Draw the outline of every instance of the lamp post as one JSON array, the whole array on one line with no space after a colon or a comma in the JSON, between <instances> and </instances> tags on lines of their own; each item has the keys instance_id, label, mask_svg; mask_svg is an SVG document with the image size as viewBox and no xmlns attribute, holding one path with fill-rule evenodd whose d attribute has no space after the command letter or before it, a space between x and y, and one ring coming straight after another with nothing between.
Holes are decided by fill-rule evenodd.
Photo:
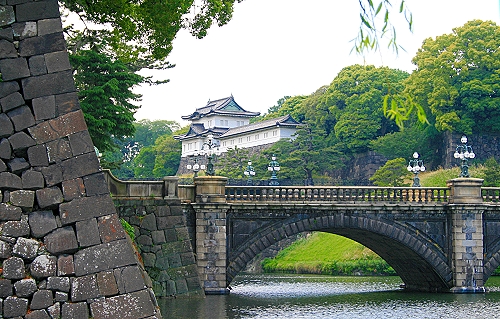
<instances>
[{"instance_id":1,"label":"lamp post","mask_svg":"<svg viewBox=\"0 0 500 319\"><path fill-rule=\"evenodd\" d=\"M213 134L208 134L207 137L208 141L203 143L202 151L199 153L202 155L206 155L208 159L207 167L206 170L206 174L210 176L214 176L215 175L215 171L213 161L215 156L220 154L219 153L219 148L218 150L219 145L215 140L214 142L214 138Z\"/></svg>"},{"instance_id":2,"label":"lamp post","mask_svg":"<svg viewBox=\"0 0 500 319\"><path fill-rule=\"evenodd\" d=\"M247 181L247 185L252 185L252 177L255 176L255 172L251 161L248 161L248 165L245 171L244 170L244 174L248 177Z\"/></svg>"},{"instance_id":3,"label":"lamp post","mask_svg":"<svg viewBox=\"0 0 500 319\"><path fill-rule=\"evenodd\" d=\"M421 187L420 182L420 178L419 180L418 174L425 171L425 167L422 160L419 159L419 155L416 151L413 154L413 159L409 160L409 165L408 163L407 169L408 171L413 173L414 174L413 183L412 187Z\"/></svg>"},{"instance_id":4,"label":"lamp post","mask_svg":"<svg viewBox=\"0 0 500 319\"><path fill-rule=\"evenodd\" d=\"M280 170L280 166L278 162L276 161L276 157L273 153L271 160L272 159L268 166L268 170L272 172L272 174L271 178L269 182L269 186L278 186L279 184L277 177L276 172Z\"/></svg>"},{"instance_id":5,"label":"lamp post","mask_svg":"<svg viewBox=\"0 0 500 319\"><path fill-rule=\"evenodd\" d=\"M188 170L192 170L194 173L194 177L195 179L198 175L198 171L199 172L201 168L201 170L205 169L205 165L201 164L201 166L198 162L198 157L199 155L197 151L195 151L194 155L191 156L194 158L194 163L193 165L189 164L185 165Z\"/></svg>"},{"instance_id":6,"label":"lamp post","mask_svg":"<svg viewBox=\"0 0 500 319\"><path fill-rule=\"evenodd\" d=\"M475 154L473 151L471 146L467 144L467 138L465 135L461 137L461 141L462 145L458 145L454 154L454 158L459 159L461 159L461 172L460 177L470 177L468 170L469 166L468 165L468 159L473 159L475 158Z\"/></svg>"}]
</instances>

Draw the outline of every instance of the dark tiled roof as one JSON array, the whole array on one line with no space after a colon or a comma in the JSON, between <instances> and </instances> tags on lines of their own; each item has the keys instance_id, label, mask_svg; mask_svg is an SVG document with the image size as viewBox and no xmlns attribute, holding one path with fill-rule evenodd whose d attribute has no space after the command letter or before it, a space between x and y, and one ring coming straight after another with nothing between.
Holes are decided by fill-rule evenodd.
<instances>
[{"instance_id":1,"label":"dark tiled roof","mask_svg":"<svg viewBox=\"0 0 500 319\"><path fill-rule=\"evenodd\" d=\"M173 137L178 140L183 140L197 137L201 136L205 136L211 133L216 137L220 136L221 135L227 131L229 129L225 128L216 127L209 129L205 129L204 125L200 123L195 123L197 124L191 124L189 131L186 134L182 135L177 135Z\"/></svg>"},{"instance_id":2,"label":"dark tiled roof","mask_svg":"<svg viewBox=\"0 0 500 319\"><path fill-rule=\"evenodd\" d=\"M245 110L235 102L233 95L225 98L212 101L208 101L207 105L201 108L196 109L192 114L186 116L182 116L182 119L187 120L192 120L215 114L228 115L240 117L254 117L260 115L260 112L250 112Z\"/></svg>"},{"instance_id":3,"label":"dark tiled roof","mask_svg":"<svg viewBox=\"0 0 500 319\"><path fill-rule=\"evenodd\" d=\"M225 138L231 136L242 134L253 131L255 131L276 126L283 126L296 127L301 124L294 120L290 115L286 115L281 117L263 121L243 126L232 128L220 136L220 138Z\"/></svg>"}]
</instances>

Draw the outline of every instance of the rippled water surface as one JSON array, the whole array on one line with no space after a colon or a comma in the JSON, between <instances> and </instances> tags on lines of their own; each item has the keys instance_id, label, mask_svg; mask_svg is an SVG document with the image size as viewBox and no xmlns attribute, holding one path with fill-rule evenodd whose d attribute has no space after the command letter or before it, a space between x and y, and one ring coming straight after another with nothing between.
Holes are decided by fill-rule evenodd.
<instances>
[{"instance_id":1,"label":"rippled water surface","mask_svg":"<svg viewBox=\"0 0 500 319\"><path fill-rule=\"evenodd\" d=\"M205 318L295 318L400 318L500 318L500 277L489 278L487 285L489 292L485 294L413 293L402 291L399 287L402 283L399 277L340 277L305 275L266 275L248 275L238 276L233 283L231 294L222 296L207 296L203 298L188 299L180 298L159 300L163 318L188 318L192 319Z\"/></svg>"}]
</instances>

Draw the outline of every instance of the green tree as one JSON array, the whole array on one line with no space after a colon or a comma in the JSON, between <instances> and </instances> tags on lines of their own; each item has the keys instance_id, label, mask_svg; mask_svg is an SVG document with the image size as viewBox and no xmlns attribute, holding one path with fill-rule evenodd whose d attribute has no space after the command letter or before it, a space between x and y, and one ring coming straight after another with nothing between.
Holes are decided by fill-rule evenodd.
<instances>
[{"instance_id":1,"label":"green tree","mask_svg":"<svg viewBox=\"0 0 500 319\"><path fill-rule=\"evenodd\" d=\"M500 186L500 166L493 156L492 158L487 159L484 164L485 168L484 173L484 181L483 185L489 187L496 187Z\"/></svg>"},{"instance_id":2,"label":"green tree","mask_svg":"<svg viewBox=\"0 0 500 319\"><path fill-rule=\"evenodd\" d=\"M244 172L247 166L248 161L251 160L249 153L249 149L235 147L234 149L230 149L224 154L219 157L215 165L217 170L217 174L230 178L235 179L240 179L245 177Z\"/></svg>"},{"instance_id":3,"label":"green tree","mask_svg":"<svg viewBox=\"0 0 500 319\"><path fill-rule=\"evenodd\" d=\"M174 139L172 135L162 135L156 139L154 146L155 155L154 166L152 174L155 177L174 176L177 172L178 167L180 163L181 155L181 143Z\"/></svg>"},{"instance_id":4,"label":"green tree","mask_svg":"<svg viewBox=\"0 0 500 319\"><path fill-rule=\"evenodd\" d=\"M401 186L409 186L409 184L405 183L405 179L411 178L411 173L407 170L406 165L406 160L403 158L395 158L397 159L388 160L383 166L378 169L370 179L375 185L380 186L400 187Z\"/></svg>"},{"instance_id":5,"label":"green tree","mask_svg":"<svg viewBox=\"0 0 500 319\"><path fill-rule=\"evenodd\" d=\"M454 28L452 33L426 39L414 58L413 63L418 67L411 75L406 84L406 92L413 96L419 104L431 111L436 129L440 131L454 131L466 134L477 132L485 133L490 132L496 133L500 132L500 79L500 27L491 21L474 20L466 23L463 27Z\"/></svg>"}]
</instances>

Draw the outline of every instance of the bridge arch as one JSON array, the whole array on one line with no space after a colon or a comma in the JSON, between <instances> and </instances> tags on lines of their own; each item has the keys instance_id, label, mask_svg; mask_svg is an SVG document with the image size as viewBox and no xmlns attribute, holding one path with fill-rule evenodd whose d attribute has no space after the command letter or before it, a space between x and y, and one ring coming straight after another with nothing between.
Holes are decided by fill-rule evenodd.
<instances>
[{"instance_id":1,"label":"bridge arch","mask_svg":"<svg viewBox=\"0 0 500 319\"><path fill-rule=\"evenodd\" d=\"M355 214L341 213L328 216L312 217L305 215L301 218L296 216L286 220L282 220L266 227L256 233L228 256L227 279L228 286L235 276L246 267L246 264L262 251L271 245L283 239L305 231L322 231L340 235L356 241L371 249L387 262L393 268L403 281L407 289L427 291L446 291L453 287L453 273L448 258L445 253L433 239L409 225L394 221L380 218L376 219L365 216L359 216Z\"/></svg>"}]
</instances>

